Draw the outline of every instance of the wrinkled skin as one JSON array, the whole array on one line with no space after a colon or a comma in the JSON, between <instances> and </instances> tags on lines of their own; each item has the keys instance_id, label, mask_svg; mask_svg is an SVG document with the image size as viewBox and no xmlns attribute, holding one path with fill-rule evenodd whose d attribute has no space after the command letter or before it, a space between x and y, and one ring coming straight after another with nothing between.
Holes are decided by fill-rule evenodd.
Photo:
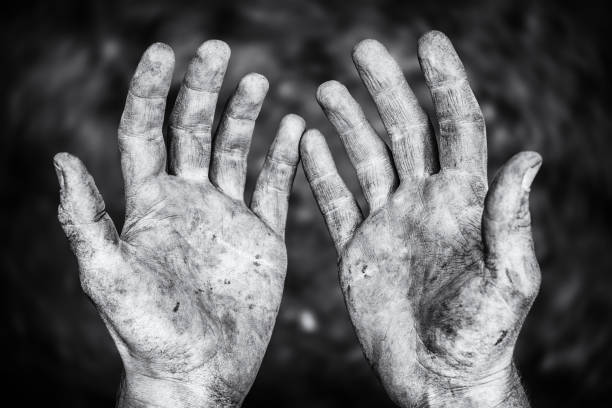
<instances>
[{"instance_id":1,"label":"wrinkled skin","mask_svg":"<svg viewBox=\"0 0 612 408\"><path fill-rule=\"evenodd\" d=\"M357 45L352 55L362 79L374 99L391 140L391 154L367 122L361 109L343 86L331 80L318 89L318 100L342 139L357 174L371 212L364 221L355 200L338 175L322 135L313 129L306 132L301 141L302 163L338 250L340 281L348 310L365 355L393 400L402 407L452 407L529 407L511 358L520 328L540 285L540 274L531 239L528 199L529 187L542 161L538 154L526 151L515 156L499 171L489 191L486 174L486 140L483 116L466 80L465 72L449 40L440 32L430 32L419 40L419 58L434 101L440 135L436 141L430 122L406 83L399 68L381 44L369 39Z\"/></svg>"},{"instance_id":2,"label":"wrinkled skin","mask_svg":"<svg viewBox=\"0 0 612 408\"><path fill-rule=\"evenodd\" d=\"M171 117L170 129L172 142L169 175L166 171L166 152L161 129L174 60L170 48L162 44L152 45L143 56L131 85L119 131L127 208L124 229L118 234L91 177L79 160L65 153L56 155L55 163L61 188L60 220L78 260L82 287L97 307L119 350L125 369L118 406L239 406L253 383L268 344L281 300L287 263L284 235L287 201L298 159L298 142L304 127L303 120L295 115L285 117L259 177L250 208L243 201L246 160L254 123L268 88L267 81L260 75L250 74L243 78L229 103L214 141L209 136L217 96L229 57L229 48L219 40L203 43L190 65Z\"/></svg>"},{"instance_id":3,"label":"wrinkled skin","mask_svg":"<svg viewBox=\"0 0 612 408\"><path fill-rule=\"evenodd\" d=\"M135 370L143 375L200 382L209 387L214 397L226 402L239 403L252 384L268 344L282 295L286 266L286 253L283 240L262 222L245 206L230 199L210 184L182 180L172 176L164 176L142 185L142 190L122 232L117 259L112 262L112 270L95 270L95 276L86 275L83 285L110 324L113 336L129 355ZM110 261L107 257L95 265L104 265Z\"/></svg>"},{"instance_id":4,"label":"wrinkled skin","mask_svg":"<svg viewBox=\"0 0 612 408\"><path fill-rule=\"evenodd\" d=\"M538 289L539 280L530 273L538 270L533 259L523 259L525 270L503 269L494 264L486 267L480 228L484 190L481 182L458 172L441 172L397 191L386 205L363 222L341 256L340 280L347 305L365 353L396 401L419 401L421 394L437 384L420 384L414 379L432 377L436 383L439 377L453 377L457 384L449 383L451 387L484 383L504 370L511 372L513 346L524 318ZM530 272L527 278L522 277L523 272Z\"/></svg>"}]
</instances>

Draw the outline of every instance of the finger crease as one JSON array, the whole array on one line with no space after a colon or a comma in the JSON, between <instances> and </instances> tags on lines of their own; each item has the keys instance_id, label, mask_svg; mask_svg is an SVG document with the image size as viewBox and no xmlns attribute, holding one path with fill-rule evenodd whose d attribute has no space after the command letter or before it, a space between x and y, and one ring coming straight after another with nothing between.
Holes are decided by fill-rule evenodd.
<instances>
[{"instance_id":1,"label":"finger crease","mask_svg":"<svg viewBox=\"0 0 612 408\"><path fill-rule=\"evenodd\" d=\"M346 122L346 126L342 129L338 129L338 132L342 138L349 136L352 133L356 133L361 130L366 130L370 134L376 134L372 127L370 123L365 118L355 122Z\"/></svg>"},{"instance_id":2,"label":"finger crease","mask_svg":"<svg viewBox=\"0 0 612 408\"><path fill-rule=\"evenodd\" d=\"M135 93L132 89L128 89L128 94L136 98L148 100L166 100L167 96L167 95L158 96L150 95L139 95Z\"/></svg>"},{"instance_id":3,"label":"finger crease","mask_svg":"<svg viewBox=\"0 0 612 408\"><path fill-rule=\"evenodd\" d=\"M231 148L215 147L215 154L221 156L225 158L237 160L245 160L248 153L247 149L243 150L236 148L233 149Z\"/></svg>"},{"instance_id":4,"label":"finger crease","mask_svg":"<svg viewBox=\"0 0 612 408\"><path fill-rule=\"evenodd\" d=\"M402 139L406 138L410 136L410 132L418 130L429 130L431 124L427 123L410 123L406 124L394 124L390 126L388 132L390 136L393 140Z\"/></svg>"},{"instance_id":5,"label":"finger crease","mask_svg":"<svg viewBox=\"0 0 612 408\"><path fill-rule=\"evenodd\" d=\"M382 167L387 167L386 162L387 161L385 157L381 156L377 157L375 157L371 159L360 162L355 165L355 169L357 173L361 173L366 170L381 164L384 166Z\"/></svg>"},{"instance_id":6,"label":"finger crease","mask_svg":"<svg viewBox=\"0 0 612 408\"><path fill-rule=\"evenodd\" d=\"M404 81L399 80L399 81L392 83L377 90L371 93L373 98L383 97L384 96L392 93L399 92L407 88L409 88L407 83Z\"/></svg>"},{"instance_id":7,"label":"finger crease","mask_svg":"<svg viewBox=\"0 0 612 408\"><path fill-rule=\"evenodd\" d=\"M254 118L242 117L237 116L227 113L225 113L225 118L226 120L229 119L240 122L245 122L249 123L251 122L255 122L256 119Z\"/></svg>"},{"instance_id":8,"label":"finger crease","mask_svg":"<svg viewBox=\"0 0 612 408\"><path fill-rule=\"evenodd\" d=\"M157 130L153 131L135 132L129 131L124 128L119 128L118 134L120 138L130 138L137 139L145 141L152 141L163 142L163 134Z\"/></svg>"},{"instance_id":9,"label":"finger crease","mask_svg":"<svg viewBox=\"0 0 612 408\"><path fill-rule=\"evenodd\" d=\"M351 196L343 196L329 201L325 203L321 203L321 209L323 214L326 215L345 209L347 204L352 202Z\"/></svg>"},{"instance_id":10,"label":"finger crease","mask_svg":"<svg viewBox=\"0 0 612 408\"><path fill-rule=\"evenodd\" d=\"M188 132L193 135L198 137L203 136L209 136L210 138L211 132L211 126L208 124L204 124L192 126L188 126L175 124L171 124L169 129Z\"/></svg>"},{"instance_id":11,"label":"finger crease","mask_svg":"<svg viewBox=\"0 0 612 408\"><path fill-rule=\"evenodd\" d=\"M272 192L276 193L280 195L287 196L289 195L289 192L285 189L277 187L273 184L269 182L266 183L260 186L259 190L262 192Z\"/></svg>"},{"instance_id":12,"label":"finger crease","mask_svg":"<svg viewBox=\"0 0 612 408\"><path fill-rule=\"evenodd\" d=\"M438 121L440 126L450 125L455 126L463 126L484 125L485 121L483 117L467 114L468 115L459 115L446 118Z\"/></svg>"},{"instance_id":13,"label":"finger crease","mask_svg":"<svg viewBox=\"0 0 612 408\"><path fill-rule=\"evenodd\" d=\"M311 179L309 179L310 184L317 184L322 182L329 178L331 178L337 176L337 173L335 172L330 172L325 174L317 176Z\"/></svg>"},{"instance_id":14,"label":"finger crease","mask_svg":"<svg viewBox=\"0 0 612 408\"><path fill-rule=\"evenodd\" d=\"M266 157L266 161L272 164L280 165L284 165L292 168L296 167L297 163L295 162L283 159L273 156L267 155Z\"/></svg>"},{"instance_id":15,"label":"finger crease","mask_svg":"<svg viewBox=\"0 0 612 408\"><path fill-rule=\"evenodd\" d=\"M214 90L195 87L184 82L183 85L184 88L189 90L192 91L199 93L218 94L220 89L221 88Z\"/></svg>"},{"instance_id":16,"label":"finger crease","mask_svg":"<svg viewBox=\"0 0 612 408\"><path fill-rule=\"evenodd\" d=\"M447 80L443 80L436 83L429 83L429 87L431 92L435 92L439 90L444 91L450 88L458 87L463 85L467 81L467 77L463 76L464 77L455 78Z\"/></svg>"}]
</instances>

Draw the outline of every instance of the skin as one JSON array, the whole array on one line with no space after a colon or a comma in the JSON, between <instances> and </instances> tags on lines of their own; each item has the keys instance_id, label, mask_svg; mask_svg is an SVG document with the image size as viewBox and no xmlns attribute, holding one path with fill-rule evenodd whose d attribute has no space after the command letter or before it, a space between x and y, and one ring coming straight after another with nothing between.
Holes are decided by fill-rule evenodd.
<instances>
[{"instance_id":1,"label":"skin","mask_svg":"<svg viewBox=\"0 0 612 408\"><path fill-rule=\"evenodd\" d=\"M333 80L321 85L316 95L319 103L342 139L370 209L365 220L353 196L339 176L323 136L316 130L306 131L300 145L303 166L338 252L340 281L347 308L363 351L393 401L401 407L529 407L512 358L518 333L539 288L540 273L533 246L528 205L529 187L542 162L538 153L522 152L511 158L496 175L489 189L487 182L485 122L456 51L443 33L432 31L419 39L418 55L434 104L439 134L436 138L432 125L410 89L398 65L380 43L365 39L354 48L353 59L363 82L377 106L391 142L390 150L375 132L346 88Z\"/></svg>"},{"instance_id":2,"label":"skin","mask_svg":"<svg viewBox=\"0 0 612 408\"><path fill-rule=\"evenodd\" d=\"M126 197L126 217L123 231L118 234L92 178L78 159L66 153L57 154L54 161L61 189L59 219L78 261L82 286L97 308L117 347L125 368L118 399L118 407L231 407L241 405L255 378L270 338L281 299L287 263L284 235L288 198L299 158L299 142L305 122L297 115L287 115L282 121L257 181L250 208L243 201L247 157L254 125L268 88L267 80L259 74L249 74L241 80L227 106L213 141L210 134L218 94L229 59L229 47L221 41L208 41L201 45L189 66L170 119L169 129L171 144L168 172L162 129L167 94L170 87L174 63L173 51L165 44L153 44L144 54L132 79L118 133Z\"/></svg>"}]
</instances>

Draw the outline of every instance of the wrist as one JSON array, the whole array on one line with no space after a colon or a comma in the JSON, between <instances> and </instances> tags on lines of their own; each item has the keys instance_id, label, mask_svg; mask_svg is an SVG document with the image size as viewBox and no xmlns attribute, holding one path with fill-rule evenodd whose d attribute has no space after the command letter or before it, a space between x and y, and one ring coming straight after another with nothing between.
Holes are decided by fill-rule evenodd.
<instances>
[{"instance_id":1,"label":"wrist","mask_svg":"<svg viewBox=\"0 0 612 408\"><path fill-rule=\"evenodd\" d=\"M465 407L510 408L528 408L529 404L520 380L517 368L512 364L504 369L482 378L469 380L453 377L434 376L430 378L424 398L419 406L426 407L453 407L460 408Z\"/></svg>"},{"instance_id":2,"label":"wrist","mask_svg":"<svg viewBox=\"0 0 612 408\"><path fill-rule=\"evenodd\" d=\"M230 408L239 407L242 401L222 395L201 384L186 382L174 379L165 379L152 377L147 375L130 373L123 375L118 395L117 408L143 408L147 407L164 408Z\"/></svg>"}]
</instances>

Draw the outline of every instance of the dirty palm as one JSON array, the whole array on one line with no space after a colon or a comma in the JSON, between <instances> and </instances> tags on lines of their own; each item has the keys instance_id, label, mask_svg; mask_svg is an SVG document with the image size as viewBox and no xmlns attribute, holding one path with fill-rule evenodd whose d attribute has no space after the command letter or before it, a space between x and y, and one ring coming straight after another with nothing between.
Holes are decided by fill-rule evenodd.
<instances>
[{"instance_id":1,"label":"dirty palm","mask_svg":"<svg viewBox=\"0 0 612 408\"><path fill-rule=\"evenodd\" d=\"M338 251L340 280L348 311L365 354L393 400L401 406L493 406L502 402L510 406L527 405L512 359L514 345L524 319L539 288L540 274L533 250L528 207L528 189L542 161L538 154L524 151L510 159L487 189L485 126L483 116L468 83L465 71L449 40L440 32L430 32L419 40L419 60L434 103L439 135L437 141L431 123L410 89L398 65L380 43L367 39L353 50L353 61L379 112L391 142L390 151L365 118L364 113L345 87L334 80L320 85L317 95L320 104L341 138L356 172L369 207L369 215L364 220L355 200L339 176L321 133L307 130L300 143L304 168Z\"/></svg>"},{"instance_id":2,"label":"dirty palm","mask_svg":"<svg viewBox=\"0 0 612 408\"><path fill-rule=\"evenodd\" d=\"M127 407L139 402L147 406L185 399L221 406L240 404L255 377L269 341L282 295L287 261L284 232L289 193L298 160L298 143L304 128L304 121L296 115L287 115L282 121L257 182L250 207L243 202L247 156L254 124L268 88L267 80L259 74L249 74L240 81L226 108L215 138L211 141L211 127L217 99L230 54L228 46L220 41L208 41L201 46L190 64L175 104L170 123L171 152L169 160L170 173L166 172L166 152L162 132L166 98L170 85L174 62L172 50L163 44L154 44L144 54L132 80L119 130L119 141L126 196L126 219L122 233L118 235L92 179L80 161L65 153L56 155L55 164L61 186L60 219L78 260L83 288L96 305L118 348L125 367L122 400Z\"/></svg>"}]
</instances>

